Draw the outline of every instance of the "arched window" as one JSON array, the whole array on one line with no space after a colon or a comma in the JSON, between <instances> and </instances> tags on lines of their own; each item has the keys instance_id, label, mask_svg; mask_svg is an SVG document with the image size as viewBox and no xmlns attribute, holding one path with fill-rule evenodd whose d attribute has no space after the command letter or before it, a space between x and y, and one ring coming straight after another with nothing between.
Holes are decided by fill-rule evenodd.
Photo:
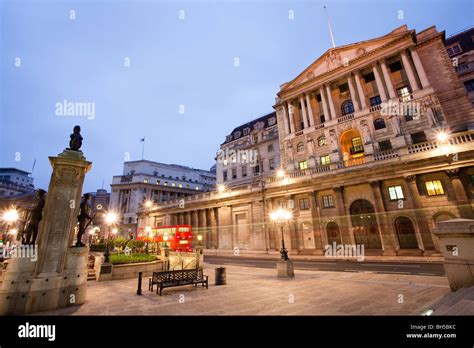
<instances>
[{"instance_id":1,"label":"arched window","mask_svg":"<svg viewBox=\"0 0 474 348\"><path fill-rule=\"evenodd\" d=\"M358 200L354 201L350 207L351 218L356 244L363 244L368 249L381 249L381 241L373 205L369 201L362 199Z\"/></svg>"},{"instance_id":2,"label":"arched window","mask_svg":"<svg viewBox=\"0 0 474 348\"><path fill-rule=\"evenodd\" d=\"M323 135L319 137L318 140L318 144L320 147L326 145L326 139L324 135Z\"/></svg>"},{"instance_id":3,"label":"arched window","mask_svg":"<svg viewBox=\"0 0 474 348\"><path fill-rule=\"evenodd\" d=\"M354 113L354 108L352 100L347 100L343 102L341 106L342 115L346 115Z\"/></svg>"},{"instance_id":4,"label":"arched window","mask_svg":"<svg viewBox=\"0 0 474 348\"><path fill-rule=\"evenodd\" d=\"M334 222L329 222L326 227L327 236L328 240L328 244L332 244L331 245L335 242L337 244L342 244L342 241L340 231L338 225Z\"/></svg>"},{"instance_id":5,"label":"arched window","mask_svg":"<svg viewBox=\"0 0 474 348\"><path fill-rule=\"evenodd\" d=\"M401 249L417 249L418 247L414 226L412 222L409 218L403 216L399 217L395 220L395 226L399 243Z\"/></svg>"},{"instance_id":6,"label":"arched window","mask_svg":"<svg viewBox=\"0 0 474 348\"><path fill-rule=\"evenodd\" d=\"M305 146L304 143L299 143L297 146L297 152L303 152L305 150Z\"/></svg>"},{"instance_id":7,"label":"arched window","mask_svg":"<svg viewBox=\"0 0 474 348\"><path fill-rule=\"evenodd\" d=\"M385 121L381 118L379 118L373 121L375 130L383 129L387 127L386 126Z\"/></svg>"}]
</instances>

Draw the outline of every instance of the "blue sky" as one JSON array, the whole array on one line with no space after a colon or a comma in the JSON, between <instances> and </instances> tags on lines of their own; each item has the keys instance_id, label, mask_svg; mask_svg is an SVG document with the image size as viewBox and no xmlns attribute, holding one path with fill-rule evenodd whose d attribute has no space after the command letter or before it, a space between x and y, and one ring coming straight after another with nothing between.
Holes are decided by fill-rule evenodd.
<instances>
[{"instance_id":1,"label":"blue sky","mask_svg":"<svg viewBox=\"0 0 474 348\"><path fill-rule=\"evenodd\" d=\"M70 134L75 123L81 125L84 142L82 151L94 165L86 177L84 191L92 191L101 187L103 179L108 190L113 175L121 174L124 158L128 152L131 160L141 159L141 138L146 137L145 159L207 169L213 165L215 153L227 134L236 126L270 112L280 85L293 78L331 46L322 6L326 4L333 27L336 44L341 45L381 36L406 23L410 29L422 30L432 25L449 35L473 24L474 2L470 1L241 1L14 1L2 0L0 4L1 21L0 52L0 166L11 166L30 171L34 160L38 160L33 174L36 186L47 189L51 172L48 157L60 153L68 144ZM63 101L95 103L95 119L83 116L56 116L55 104ZM127 57L131 60L129 67L123 66ZM234 67L234 58L238 58L241 65ZM289 18L289 10L294 11L294 19ZM75 11L75 19L70 19L71 11ZM399 10L403 11L403 19L399 19ZM180 114L180 105L184 105L184 113Z\"/></svg>"}]
</instances>

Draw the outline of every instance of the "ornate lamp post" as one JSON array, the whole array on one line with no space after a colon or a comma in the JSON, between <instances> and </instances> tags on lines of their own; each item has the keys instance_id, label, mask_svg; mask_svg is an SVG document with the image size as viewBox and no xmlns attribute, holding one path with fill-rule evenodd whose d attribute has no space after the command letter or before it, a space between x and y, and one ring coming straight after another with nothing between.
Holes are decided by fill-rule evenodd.
<instances>
[{"instance_id":1,"label":"ornate lamp post","mask_svg":"<svg viewBox=\"0 0 474 348\"><path fill-rule=\"evenodd\" d=\"M107 241L105 250L104 255L105 259L104 262L107 263L109 262L109 258L110 254L109 249L109 241L111 226L115 224L117 220L117 214L113 212L108 212L105 218L105 220L107 224L109 227L107 237Z\"/></svg>"},{"instance_id":2,"label":"ornate lamp post","mask_svg":"<svg viewBox=\"0 0 474 348\"><path fill-rule=\"evenodd\" d=\"M287 261L289 260L288 253L288 252L285 246L284 235L284 224L288 222L292 219L292 212L288 210L282 209L284 208L279 208L271 213L270 215L270 219L274 222L280 225L282 246L280 251L281 257L282 260Z\"/></svg>"},{"instance_id":3,"label":"ornate lamp post","mask_svg":"<svg viewBox=\"0 0 474 348\"><path fill-rule=\"evenodd\" d=\"M13 239L12 235L16 234L17 230L15 229L11 229L12 225L14 225L19 218L19 215L17 210L13 208L3 213L2 218L2 220L6 222L7 224L7 233L9 236L8 238L14 240ZM14 231L14 233L11 232Z\"/></svg>"}]
</instances>

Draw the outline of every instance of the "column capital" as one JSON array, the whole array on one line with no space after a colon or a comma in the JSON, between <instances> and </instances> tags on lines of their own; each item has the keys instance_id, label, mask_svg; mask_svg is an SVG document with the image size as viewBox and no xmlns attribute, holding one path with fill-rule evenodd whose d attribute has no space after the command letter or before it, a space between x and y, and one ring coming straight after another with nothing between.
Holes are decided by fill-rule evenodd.
<instances>
[{"instance_id":1,"label":"column capital","mask_svg":"<svg viewBox=\"0 0 474 348\"><path fill-rule=\"evenodd\" d=\"M407 181L405 182L411 183L416 182L416 175L407 175L409 176L405 176L404 179Z\"/></svg>"},{"instance_id":2,"label":"column capital","mask_svg":"<svg viewBox=\"0 0 474 348\"><path fill-rule=\"evenodd\" d=\"M455 169L451 169L445 170L445 172L451 180L459 178L459 168L453 168Z\"/></svg>"}]
</instances>

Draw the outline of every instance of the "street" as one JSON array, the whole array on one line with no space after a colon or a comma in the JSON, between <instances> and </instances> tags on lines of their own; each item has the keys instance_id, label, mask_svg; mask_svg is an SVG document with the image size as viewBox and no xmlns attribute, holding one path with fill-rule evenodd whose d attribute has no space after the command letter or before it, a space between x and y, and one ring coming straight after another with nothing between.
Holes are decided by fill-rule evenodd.
<instances>
[{"instance_id":1,"label":"street","mask_svg":"<svg viewBox=\"0 0 474 348\"><path fill-rule=\"evenodd\" d=\"M295 269L304 270L330 271L347 272L370 272L384 274L398 274L411 275L434 276L445 276L443 265L439 263L414 263L365 261L363 262L336 260L320 261L297 261L293 260ZM276 260L268 259L258 259L238 256L234 257L223 257L219 256L205 255L204 262L209 264L230 265L235 265L247 267L272 268L276 268Z\"/></svg>"}]
</instances>

